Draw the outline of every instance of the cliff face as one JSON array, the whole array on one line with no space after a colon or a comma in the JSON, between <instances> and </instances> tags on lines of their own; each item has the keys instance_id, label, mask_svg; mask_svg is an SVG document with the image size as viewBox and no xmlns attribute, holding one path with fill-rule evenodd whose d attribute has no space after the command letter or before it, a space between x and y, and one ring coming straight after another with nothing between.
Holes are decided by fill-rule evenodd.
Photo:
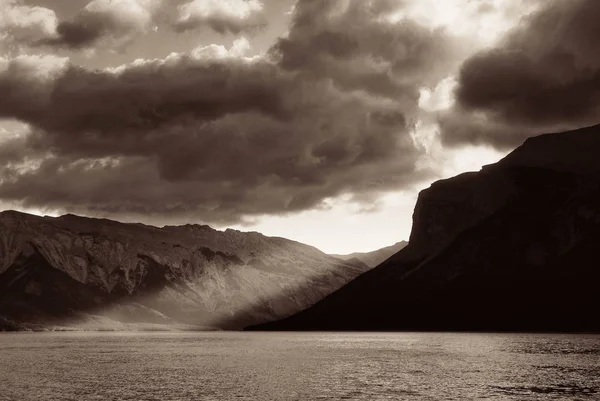
<instances>
[{"instance_id":1,"label":"cliff face","mask_svg":"<svg viewBox=\"0 0 600 401\"><path fill-rule=\"evenodd\" d=\"M380 330L515 330L600 331L600 319L597 314L600 303L596 288L600 282L600 254L596 246L600 241L600 160L597 156L600 145L600 126L566 133L545 135L531 139L499 163L485 167L481 172L466 174L436 183L420 194L413 218L413 228L408 246L379 266L360 277L307 310L282 321L260 326L261 329Z\"/></svg>"},{"instance_id":2,"label":"cliff face","mask_svg":"<svg viewBox=\"0 0 600 401\"><path fill-rule=\"evenodd\" d=\"M89 328L127 328L133 325L163 324L213 328L234 328L284 317L309 306L365 271L365 266L335 259L310 246L280 238L270 238L257 233L245 233L233 230L221 232L206 226L193 225L161 228L67 215L59 218L40 217L10 211L0 213L0 321L4 327L74 326Z\"/></svg>"}]
</instances>

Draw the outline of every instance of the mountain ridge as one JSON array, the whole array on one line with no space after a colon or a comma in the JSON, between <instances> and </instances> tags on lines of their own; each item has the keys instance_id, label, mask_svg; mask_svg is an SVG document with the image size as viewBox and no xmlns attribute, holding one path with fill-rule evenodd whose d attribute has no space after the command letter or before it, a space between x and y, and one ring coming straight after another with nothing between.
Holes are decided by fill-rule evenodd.
<instances>
[{"instance_id":1,"label":"mountain ridge","mask_svg":"<svg viewBox=\"0 0 600 401\"><path fill-rule=\"evenodd\" d=\"M365 271L366 267L332 258L314 247L290 240L234 230L219 231L204 225L166 226L162 228L140 224L67 215L59 217L41 217L14 211L0 212L0 316L5 326L34 327L70 325L104 328L105 324L127 329L129 323L176 325L187 327L238 328L252 321L268 321L303 309ZM270 302L275 296L283 300L276 305Z\"/></svg>"}]
</instances>

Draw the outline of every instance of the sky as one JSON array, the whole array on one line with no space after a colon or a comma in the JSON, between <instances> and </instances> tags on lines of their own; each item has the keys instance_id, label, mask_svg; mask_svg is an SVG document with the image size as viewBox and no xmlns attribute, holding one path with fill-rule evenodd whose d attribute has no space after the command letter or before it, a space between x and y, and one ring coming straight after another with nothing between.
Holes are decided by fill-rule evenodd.
<instances>
[{"instance_id":1,"label":"sky","mask_svg":"<svg viewBox=\"0 0 600 401\"><path fill-rule=\"evenodd\" d=\"M600 2L591 0L163 0L0 0L0 208L50 215L69 213L156 225L197 223L280 236L308 243L330 253L369 251L409 238L417 195L433 182L494 163L531 136L596 124L600 119L600 24Z\"/></svg>"}]
</instances>

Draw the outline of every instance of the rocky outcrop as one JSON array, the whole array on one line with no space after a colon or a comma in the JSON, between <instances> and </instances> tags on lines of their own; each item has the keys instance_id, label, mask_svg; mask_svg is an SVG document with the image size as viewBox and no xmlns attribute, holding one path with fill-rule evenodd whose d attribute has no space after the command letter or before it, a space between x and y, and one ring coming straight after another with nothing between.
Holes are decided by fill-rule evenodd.
<instances>
[{"instance_id":1,"label":"rocky outcrop","mask_svg":"<svg viewBox=\"0 0 600 401\"><path fill-rule=\"evenodd\" d=\"M5 328L62 326L105 329L112 327L125 330L132 325L179 325L186 328L234 328L284 317L311 305L365 271L364 265L341 261L327 255L312 247L289 240L233 230L219 231L206 226L194 225L161 228L67 215L59 218L39 217L11 211L0 212L0 324Z\"/></svg>"},{"instance_id":2,"label":"rocky outcrop","mask_svg":"<svg viewBox=\"0 0 600 401\"><path fill-rule=\"evenodd\" d=\"M402 241L393 245L370 252L359 253L359 252L346 255L342 255L332 254L331 256L347 261L350 261L354 263L362 263L371 268L375 267L383 262L393 255L395 254L408 245L407 241Z\"/></svg>"},{"instance_id":3,"label":"rocky outcrop","mask_svg":"<svg viewBox=\"0 0 600 401\"><path fill-rule=\"evenodd\" d=\"M544 135L529 139L524 145L496 164L484 167L479 173L470 173L436 183L420 194L413 218L413 228L408 246L376 268L368 272L307 310L279 322L263 325L259 329L300 330L486 330L600 331L598 286L600 282L600 159L597 155L600 148L600 126L565 133Z\"/></svg>"}]
</instances>

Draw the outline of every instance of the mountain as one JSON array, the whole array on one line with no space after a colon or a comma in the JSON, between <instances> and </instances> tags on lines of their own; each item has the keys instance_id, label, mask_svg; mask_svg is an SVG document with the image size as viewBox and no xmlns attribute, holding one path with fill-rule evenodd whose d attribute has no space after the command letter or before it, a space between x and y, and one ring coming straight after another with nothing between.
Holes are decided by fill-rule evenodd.
<instances>
[{"instance_id":1,"label":"mountain","mask_svg":"<svg viewBox=\"0 0 600 401\"><path fill-rule=\"evenodd\" d=\"M57 218L33 216L12 211L0 212L0 329L23 328L72 327L92 329L115 329L171 327L188 328L238 328L287 316L311 305L368 269L365 265L341 261L325 254L313 247L289 240L233 230L219 231L202 225L170 226L162 228L68 215Z\"/></svg>"},{"instance_id":2,"label":"mountain","mask_svg":"<svg viewBox=\"0 0 600 401\"><path fill-rule=\"evenodd\" d=\"M396 253L408 245L407 241L402 241L393 245L370 252L362 253L354 253L347 255L338 255L332 254L331 256L347 261L355 261L357 260L372 268L377 266Z\"/></svg>"},{"instance_id":3,"label":"mountain","mask_svg":"<svg viewBox=\"0 0 600 401\"><path fill-rule=\"evenodd\" d=\"M282 321L251 328L265 330L452 330L515 331L600 331L600 298L598 294L600 273L600 125L571 132L543 135L530 139L500 162L483 168L480 172L463 174L454 178L437 182L420 193L413 217L413 227L408 246L376 268L366 273L310 308Z\"/></svg>"}]
</instances>

